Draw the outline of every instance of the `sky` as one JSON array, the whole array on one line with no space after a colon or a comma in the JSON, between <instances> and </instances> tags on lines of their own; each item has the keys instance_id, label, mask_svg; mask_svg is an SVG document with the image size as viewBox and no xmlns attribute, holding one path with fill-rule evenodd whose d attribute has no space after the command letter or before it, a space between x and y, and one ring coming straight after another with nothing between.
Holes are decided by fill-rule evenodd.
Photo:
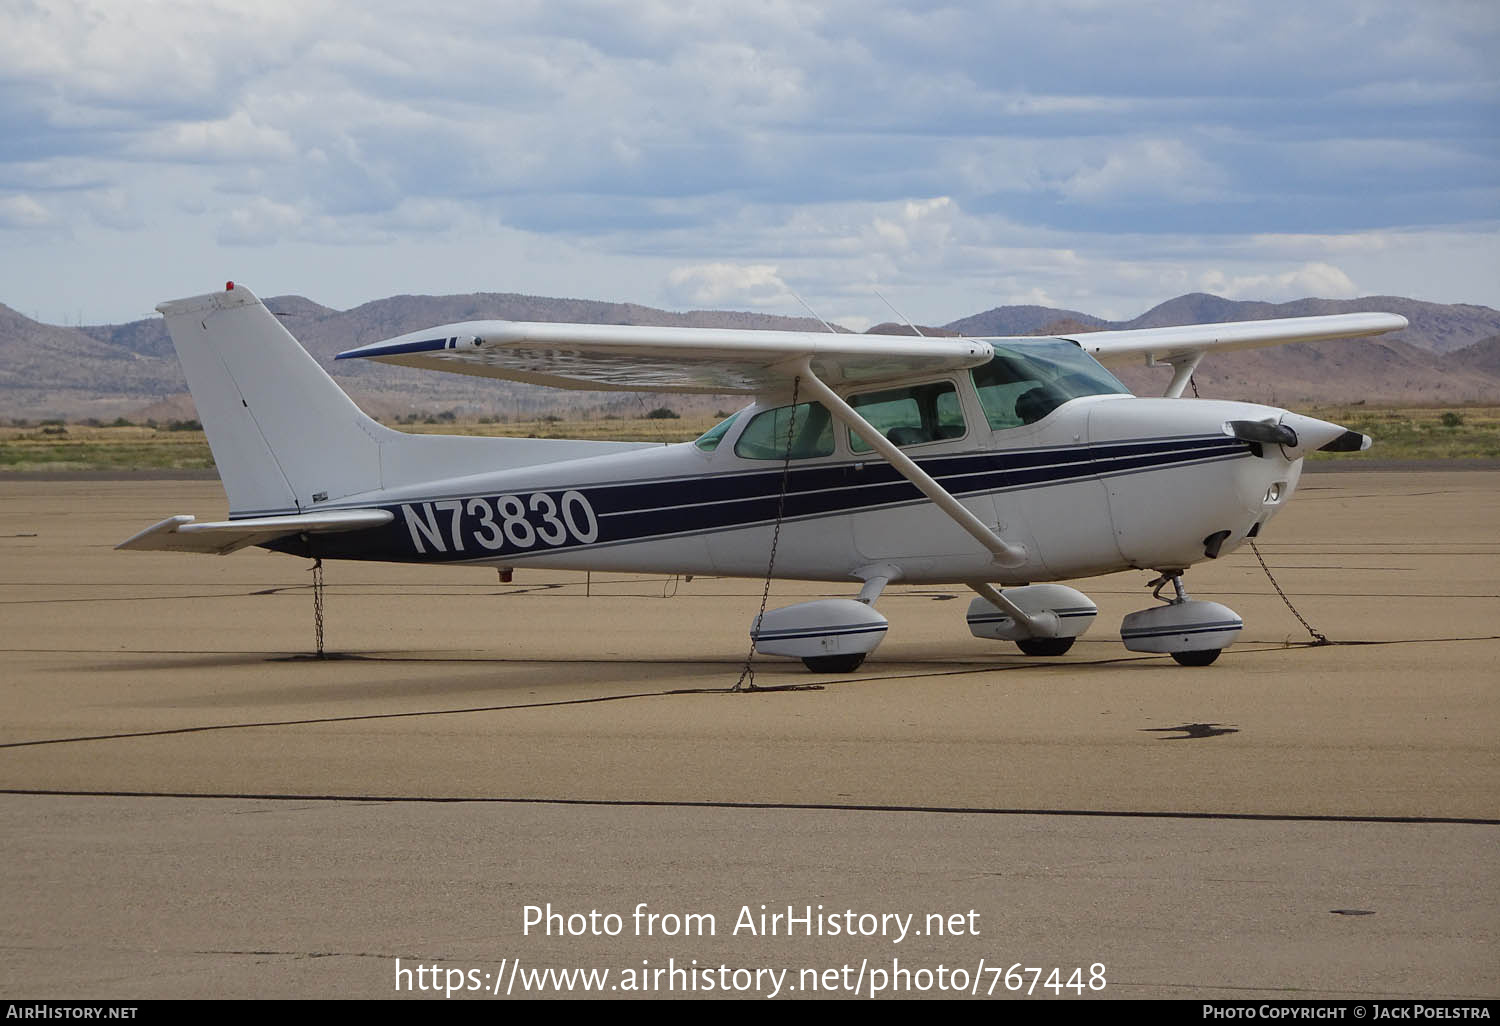
<instances>
[{"instance_id":1,"label":"sky","mask_svg":"<svg viewBox=\"0 0 1500 1026\"><path fill-rule=\"evenodd\" d=\"M798 295L823 318L857 329L895 317L879 296L919 323L943 323L1004 304L1041 304L1125 319L1186 291L1271 301L1387 294L1500 307L1500 7L1492 0L1212 0L931 3L864 0L709 2L650 0L360 0L0 0L0 302L51 324L120 322L150 316L155 303L242 282L263 296L297 293L339 310L390 295L488 291L803 315Z\"/></svg>"}]
</instances>

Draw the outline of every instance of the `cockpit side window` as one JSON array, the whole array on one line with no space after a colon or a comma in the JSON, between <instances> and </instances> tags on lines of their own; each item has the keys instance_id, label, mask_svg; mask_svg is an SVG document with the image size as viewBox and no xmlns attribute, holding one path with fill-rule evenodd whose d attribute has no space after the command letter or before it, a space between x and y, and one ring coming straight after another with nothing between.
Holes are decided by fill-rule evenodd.
<instances>
[{"instance_id":1,"label":"cockpit side window","mask_svg":"<svg viewBox=\"0 0 1500 1026\"><path fill-rule=\"evenodd\" d=\"M957 392L951 382L936 382L917 386L898 388L850 396L848 401L871 425L894 444L901 447L961 437L967 432ZM850 431L850 448L857 453L869 452L873 447L856 433Z\"/></svg>"},{"instance_id":2,"label":"cockpit side window","mask_svg":"<svg viewBox=\"0 0 1500 1026\"><path fill-rule=\"evenodd\" d=\"M991 429L998 430L1035 423L1069 400L1083 396L1105 394L1129 394L1129 390L1110 373L1073 343L1060 340L1047 340L1033 343L995 344L995 355L991 362L970 373Z\"/></svg>"},{"instance_id":3,"label":"cockpit side window","mask_svg":"<svg viewBox=\"0 0 1500 1026\"><path fill-rule=\"evenodd\" d=\"M794 407L786 406L760 412L745 427L735 444L735 454L743 459L762 460L785 460L788 456L788 433L792 435L790 458L795 460L829 456L835 451L831 416L820 403L802 403Z\"/></svg>"}]
</instances>

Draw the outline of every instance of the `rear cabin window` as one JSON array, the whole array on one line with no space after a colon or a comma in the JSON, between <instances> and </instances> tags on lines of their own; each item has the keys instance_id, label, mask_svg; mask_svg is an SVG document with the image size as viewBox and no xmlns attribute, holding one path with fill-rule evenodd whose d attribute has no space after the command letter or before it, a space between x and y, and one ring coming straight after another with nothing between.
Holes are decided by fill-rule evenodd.
<instances>
[{"instance_id":1,"label":"rear cabin window","mask_svg":"<svg viewBox=\"0 0 1500 1026\"><path fill-rule=\"evenodd\" d=\"M848 402L877 430L893 444L902 447L962 437L966 430L957 391L951 382L937 382L911 387L904 387L850 396ZM869 452L873 447L855 432L850 431L850 446L855 453Z\"/></svg>"},{"instance_id":2,"label":"rear cabin window","mask_svg":"<svg viewBox=\"0 0 1500 1026\"><path fill-rule=\"evenodd\" d=\"M803 403L760 412L748 423L736 442L734 452L741 458L755 460L784 460L788 458L788 439L791 438L790 458L795 460L829 456L834 453L834 437L831 417L820 403Z\"/></svg>"}]
</instances>

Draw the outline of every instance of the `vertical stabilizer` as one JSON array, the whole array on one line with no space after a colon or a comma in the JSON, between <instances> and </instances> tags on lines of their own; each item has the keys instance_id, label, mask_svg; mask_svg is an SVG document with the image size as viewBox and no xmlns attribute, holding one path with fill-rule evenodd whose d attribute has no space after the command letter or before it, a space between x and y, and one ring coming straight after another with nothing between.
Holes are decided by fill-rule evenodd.
<instances>
[{"instance_id":1,"label":"vertical stabilizer","mask_svg":"<svg viewBox=\"0 0 1500 1026\"><path fill-rule=\"evenodd\" d=\"M232 517L308 510L353 494L381 487L380 439L390 431L367 418L252 292L233 284L225 291L161 304L156 308L163 313L227 494Z\"/></svg>"}]
</instances>

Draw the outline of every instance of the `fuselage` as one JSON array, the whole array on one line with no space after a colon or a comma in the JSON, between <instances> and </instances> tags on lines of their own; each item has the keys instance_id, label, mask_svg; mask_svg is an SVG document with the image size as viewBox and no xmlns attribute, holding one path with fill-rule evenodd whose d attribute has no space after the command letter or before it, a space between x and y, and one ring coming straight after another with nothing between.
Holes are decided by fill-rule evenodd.
<instances>
[{"instance_id":1,"label":"fuselage","mask_svg":"<svg viewBox=\"0 0 1500 1026\"><path fill-rule=\"evenodd\" d=\"M768 426L798 434L789 403L761 400L700 440L346 496L337 506L391 510L389 526L347 535L282 539L269 547L304 555L331 558L762 577L778 520L776 577L849 582L871 565L890 565L908 582L990 581L1004 585L1085 577L1129 568L1178 569L1232 549L1251 536L1286 502L1297 485L1302 455L1238 440L1222 430L1228 420L1278 421L1285 411L1251 404L1099 394L1071 398L1028 423L995 425L969 374L958 374L909 388L943 397L943 427L901 448L980 519L1027 552L1024 564L1006 568L849 431L828 423L814 446L765 446Z\"/></svg>"}]
</instances>

